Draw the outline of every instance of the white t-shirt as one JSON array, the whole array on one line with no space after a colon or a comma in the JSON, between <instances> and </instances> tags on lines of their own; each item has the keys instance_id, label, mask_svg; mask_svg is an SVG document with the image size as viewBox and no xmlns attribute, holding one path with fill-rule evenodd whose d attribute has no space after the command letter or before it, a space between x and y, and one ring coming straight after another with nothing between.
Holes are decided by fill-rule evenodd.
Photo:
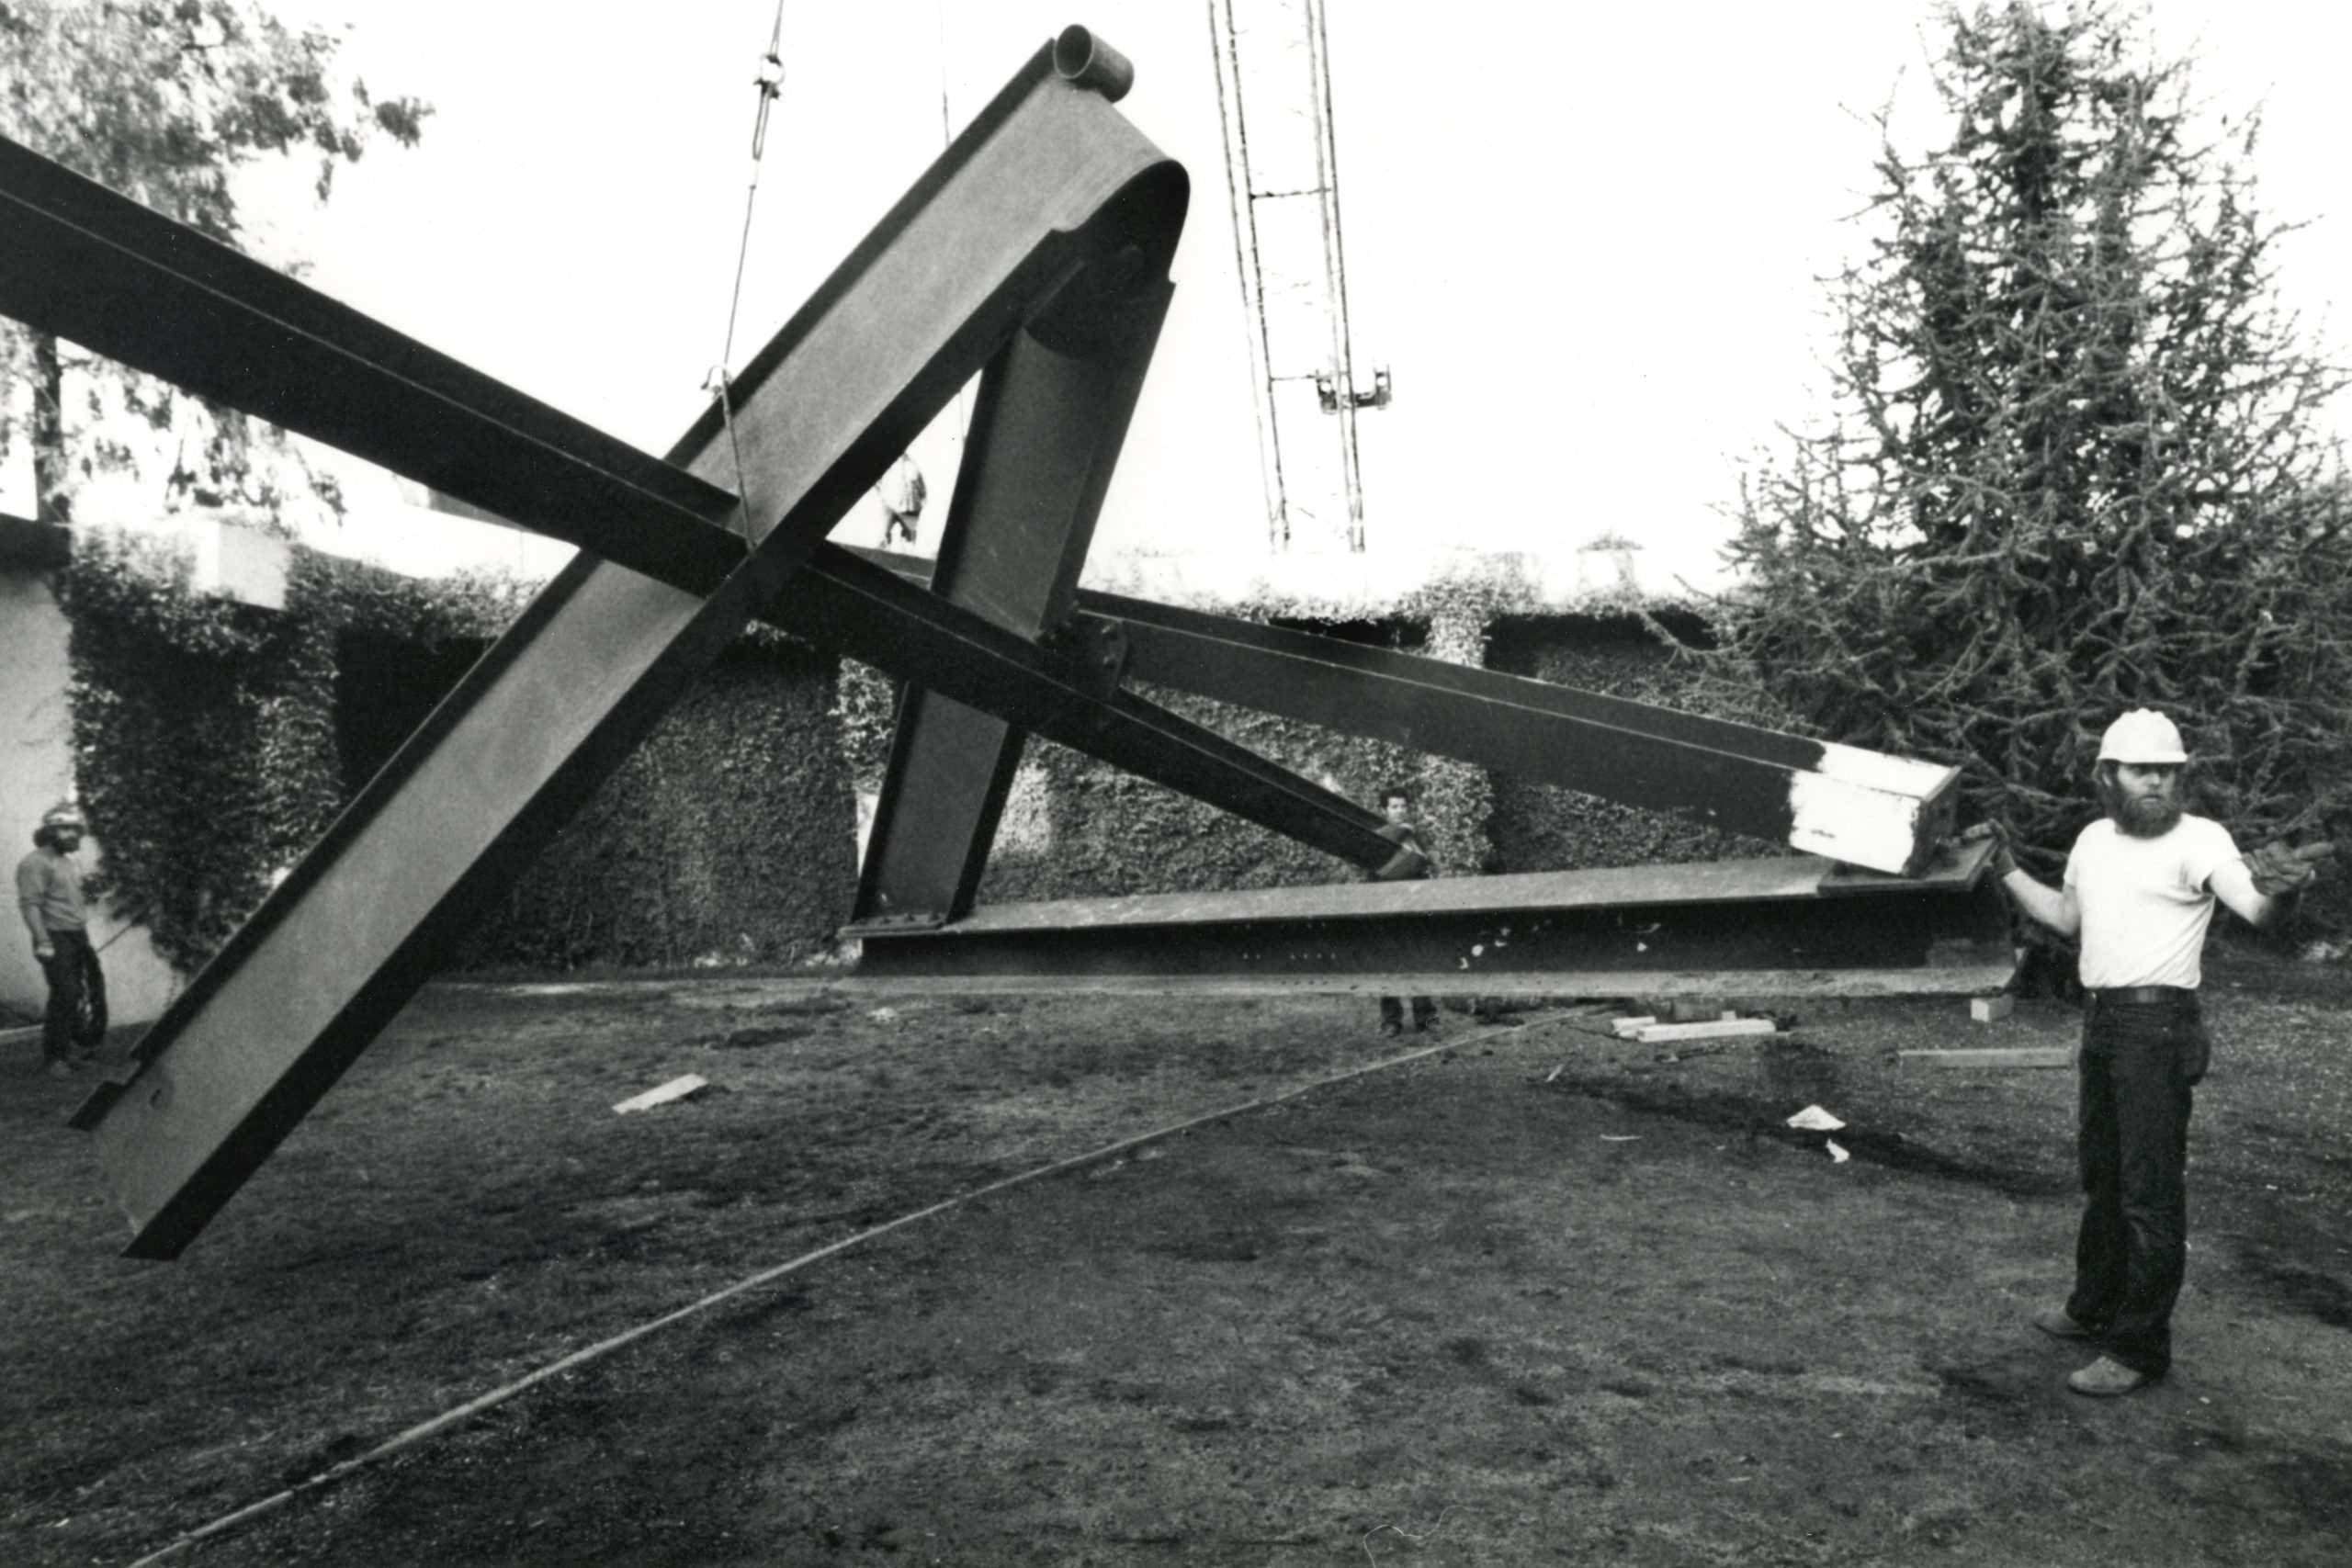
<instances>
[{"instance_id":1,"label":"white t-shirt","mask_svg":"<svg viewBox=\"0 0 2352 1568\"><path fill-rule=\"evenodd\" d=\"M2075 892L2081 914L2079 976L2086 988L2103 989L2160 985L2194 989L2201 983L2201 949L2216 902L2208 882L2215 870L2239 856L2229 830L2211 819L2185 813L2174 829L2157 840L2124 836L2109 818L2094 821L2077 837L2064 874L2064 886Z\"/></svg>"}]
</instances>

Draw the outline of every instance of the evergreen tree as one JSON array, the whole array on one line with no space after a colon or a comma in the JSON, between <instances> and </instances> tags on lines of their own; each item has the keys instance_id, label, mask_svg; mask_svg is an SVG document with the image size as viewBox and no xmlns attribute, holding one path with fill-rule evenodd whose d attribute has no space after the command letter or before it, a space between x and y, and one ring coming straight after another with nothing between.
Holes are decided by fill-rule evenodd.
<instances>
[{"instance_id":1,"label":"evergreen tree","mask_svg":"<svg viewBox=\"0 0 2352 1568\"><path fill-rule=\"evenodd\" d=\"M1906 154L1884 115L1866 255L1834 280L1836 414L1747 477L1733 555L1753 586L1731 641L1792 710L1833 738L1961 765L1973 813L2005 821L2047 872L2083 821L2098 733L2120 712L2146 705L2173 715L2201 758L2205 807L2249 840L2324 822L2352 801L2346 732L2352 705L2352 512L2312 420L2342 378L2302 349L2273 288L2274 227L2253 206L2254 119L2211 145L2197 139L2185 63L2150 58L2132 14L2093 4L2055 17L2018 3L1942 14L1950 40L1935 79L1951 130L1940 150Z\"/></svg>"},{"instance_id":2,"label":"evergreen tree","mask_svg":"<svg viewBox=\"0 0 2352 1568\"><path fill-rule=\"evenodd\" d=\"M413 146L429 107L412 98L379 99L336 69L337 39L319 29L290 29L251 0L0 0L0 133L215 239L237 244L245 234L232 178L240 168L270 156L315 157L317 198L325 201L337 166L357 161L375 136ZM38 513L46 520L70 520L74 493L99 470L137 467L141 445L166 455L165 502L243 502L272 515L298 491L321 485L274 429L0 319L0 373L31 396L0 400L0 459L22 438L31 445Z\"/></svg>"}]
</instances>

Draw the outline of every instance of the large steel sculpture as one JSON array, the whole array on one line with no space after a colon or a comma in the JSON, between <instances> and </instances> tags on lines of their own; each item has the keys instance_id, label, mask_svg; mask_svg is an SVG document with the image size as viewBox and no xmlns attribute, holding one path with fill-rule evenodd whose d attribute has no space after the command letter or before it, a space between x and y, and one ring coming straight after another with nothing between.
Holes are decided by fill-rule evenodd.
<instances>
[{"instance_id":1,"label":"large steel sculpture","mask_svg":"<svg viewBox=\"0 0 2352 1568\"><path fill-rule=\"evenodd\" d=\"M854 912L869 968L898 982L1360 987L1404 976L1414 990L1981 990L2007 977L2006 919L1974 858L1949 852L1952 776L1939 768L1076 588L1091 532L1172 289L1167 274L1187 201L1186 177L1112 107L1132 79L1125 61L1075 27L1041 50L662 460L642 454L20 148L0 141L0 310L582 548L78 1111L133 1228L132 1256L175 1257L429 976L455 940L749 620L763 617L909 682ZM1376 877L1415 870L1370 812L1136 695L1128 679L1203 693L1788 841L1804 856L1740 864L1419 882L974 911L974 895L1026 736L1046 736L1319 849ZM975 372L981 389L937 564L863 556L823 542L833 524Z\"/></svg>"}]
</instances>

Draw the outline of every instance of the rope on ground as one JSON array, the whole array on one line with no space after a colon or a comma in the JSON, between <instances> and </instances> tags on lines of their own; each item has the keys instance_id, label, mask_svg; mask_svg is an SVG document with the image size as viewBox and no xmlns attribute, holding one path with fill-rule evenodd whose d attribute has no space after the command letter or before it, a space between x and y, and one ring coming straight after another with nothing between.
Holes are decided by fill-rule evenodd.
<instances>
[{"instance_id":1,"label":"rope on ground","mask_svg":"<svg viewBox=\"0 0 2352 1568\"><path fill-rule=\"evenodd\" d=\"M1394 1069L1445 1051L1460 1049L1460 1041L1444 1041L1125 1138L1095 1149L990 1182L848 1236L759 1272L684 1306L597 1342L408 1429L374 1448L188 1532L130 1564L130 1568L148 1568L203 1541L229 1532L416 1446L544 1382L606 1357L644 1337L855 1247L979 1199L1096 1163L1206 1124L1240 1116L1378 1072Z\"/></svg>"},{"instance_id":2,"label":"rope on ground","mask_svg":"<svg viewBox=\"0 0 2352 1568\"><path fill-rule=\"evenodd\" d=\"M1360 1540L1361 1546L1374 1568L1379 1568L1379 1561L1371 1545L1372 1538L1385 1531L1391 1531L1418 1546L1426 1542L1437 1534L1454 1506L1449 1503L1441 1512L1437 1519L1425 1533L1415 1535L1392 1522L1375 1526Z\"/></svg>"}]
</instances>

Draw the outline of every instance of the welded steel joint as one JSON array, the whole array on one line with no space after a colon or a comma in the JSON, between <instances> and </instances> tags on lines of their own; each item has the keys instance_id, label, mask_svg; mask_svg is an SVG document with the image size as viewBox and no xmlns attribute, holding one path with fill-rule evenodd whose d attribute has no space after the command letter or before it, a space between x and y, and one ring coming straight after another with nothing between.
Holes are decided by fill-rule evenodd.
<instances>
[{"instance_id":1,"label":"welded steel joint","mask_svg":"<svg viewBox=\"0 0 2352 1568\"><path fill-rule=\"evenodd\" d=\"M1041 637L1040 644L1061 656L1070 682L1098 701L1108 702L1121 688L1130 653L1125 626L1117 620L1075 612Z\"/></svg>"}]
</instances>

